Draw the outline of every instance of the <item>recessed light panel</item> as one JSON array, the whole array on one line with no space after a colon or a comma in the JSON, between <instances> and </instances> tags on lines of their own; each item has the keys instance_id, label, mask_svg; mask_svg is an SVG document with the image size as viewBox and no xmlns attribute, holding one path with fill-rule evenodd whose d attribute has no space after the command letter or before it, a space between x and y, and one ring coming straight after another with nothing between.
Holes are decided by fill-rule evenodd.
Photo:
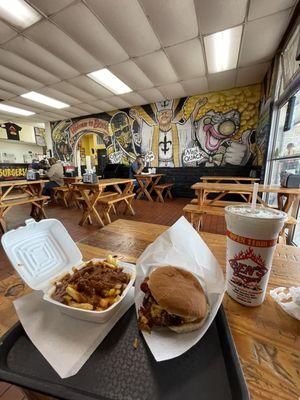
<instances>
[{"instance_id":1,"label":"recessed light panel","mask_svg":"<svg viewBox=\"0 0 300 400\"><path fill-rule=\"evenodd\" d=\"M20 29L24 29L32 25L41 19L43 17L39 13L23 0L0 0L0 17L15 27Z\"/></svg>"},{"instance_id":2,"label":"recessed light panel","mask_svg":"<svg viewBox=\"0 0 300 400\"><path fill-rule=\"evenodd\" d=\"M237 66L238 57L241 39L242 31L242 25L212 34L204 37L204 42L207 60L208 68L208 73L215 73L232 69L236 68Z\"/></svg>"},{"instance_id":3,"label":"recessed light panel","mask_svg":"<svg viewBox=\"0 0 300 400\"><path fill-rule=\"evenodd\" d=\"M21 95L21 97L40 103L57 109L61 109L64 108L69 107L69 105L65 103L52 98L33 91L26 93Z\"/></svg>"},{"instance_id":4,"label":"recessed light panel","mask_svg":"<svg viewBox=\"0 0 300 400\"><path fill-rule=\"evenodd\" d=\"M107 69L106 68L99 70L88 74L86 75L115 94L123 94L128 93L132 91L132 89L123 82L116 76L111 72Z\"/></svg>"},{"instance_id":5,"label":"recessed light panel","mask_svg":"<svg viewBox=\"0 0 300 400\"><path fill-rule=\"evenodd\" d=\"M0 111L2 111L14 114L26 116L34 115L36 113L26 110L11 106L1 103L0 104Z\"/></svg>"}]
</instances>

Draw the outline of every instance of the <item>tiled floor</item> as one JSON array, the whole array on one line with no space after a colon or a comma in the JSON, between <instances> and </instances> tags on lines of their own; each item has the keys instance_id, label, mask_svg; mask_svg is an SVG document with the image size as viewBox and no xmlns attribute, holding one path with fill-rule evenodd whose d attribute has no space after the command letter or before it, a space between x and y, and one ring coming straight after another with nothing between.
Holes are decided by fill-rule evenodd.
<instances>
[{"instance_id":1,"label":"tiled floor","mask_svg":"<svg viewBox=\"0 0 300 400\"><path fill-rule=\"evenodd\" d=\"M167 225L171 225L181 216L184 205L191 201L190 199L178 198L164 204L140 200L134 200L133 206L136 213L135 217L121 214L112 215L112 220L119 218L133 219L139 221ZM81 239L98 229L96 225L86 225L81 228L78 224L81 215L81 211L75 208L71 208L67 209L59 206L50 206L46 208L47 217L61 220L74 240L76 241ZM7 215L8 228L12 229L24 224L25 219L29 218L30 207L24 206L13 208L11 212ZM16 387L0 381L0 400L26 400L27 398L20 389ZM225 224L224 219L216 216L206 216L204 223L203 230L208 232L225 234ZM0 280L4 279L15 272L9 264L2 248L0 248Z\"/></svg>"}]
</instances>

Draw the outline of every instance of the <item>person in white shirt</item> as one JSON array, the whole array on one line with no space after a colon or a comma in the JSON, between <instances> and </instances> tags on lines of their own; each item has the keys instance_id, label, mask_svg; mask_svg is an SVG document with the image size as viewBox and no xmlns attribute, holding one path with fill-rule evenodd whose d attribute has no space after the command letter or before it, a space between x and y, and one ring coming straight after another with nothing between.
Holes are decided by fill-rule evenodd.
<instances>
[{"instance_id":1,"label":"person in white shirt","mask_svg":"<svg viewBox=\"0 0 300 400\"><path fill-rule=\"evenodd\" d=\"M50 181L46 183L43 190L43 195L50 196L51 194L51 188L63 185L64 181L63 182L64 173L63 166L61 162L62 161L57 160L54 158L49 158L48 160L50 167L46 174Z\"/></svg>"}]
</instances>

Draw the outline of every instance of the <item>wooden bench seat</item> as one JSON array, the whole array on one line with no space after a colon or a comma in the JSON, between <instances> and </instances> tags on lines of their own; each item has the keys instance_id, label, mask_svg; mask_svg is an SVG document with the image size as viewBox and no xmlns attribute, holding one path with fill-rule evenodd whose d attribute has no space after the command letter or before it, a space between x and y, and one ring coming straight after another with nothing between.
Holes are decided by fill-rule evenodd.
<instances>
[{"instance_id":1,"label":"wooden bench seat","mask_svg":"<svg viewBox=\"0 0 300 400\"><path fill-rule=\"evenodd\" d=\"M59 204L60 201L64 206L68 208L69 206L68 202L69 190L68 186L58 186L51 188L52 196L52 200L58 204Z\"/></svg>"},{"instance_id":2,"label":"wooden bench seat","mask_svg":"<svg viewBox=\"0 0 300 400\"><path fill-rule=\"evenodd\" d=\"M109 213L110 211L116 204L124 202L126 206L124 213L128 211L130 211L132 215L136 215L132 207L131 203L136 194L132 193L122 194L113 193L113 195L111 195L100 197L98 201L102 204L103 208L103 212L107 223L111 223L111 221Z\"/></svg>"},{"instance_id":3,"label":"wooden bench seat","mask_svg":"<svg viewBox=\"0 0 300 400\"><path fill-rule=\"evenodd\" d=\"M36 202L45 201L49 199L49 197L47 196L37 196L31 197L26 195L26 197L18 198L12 198L14 199L8 198L3 199L5 200L0 201L0 208L3 208L15 206L27 204Z\"/></svg>"},{"instance_id":4,"label":"wooden bench seat","mask_svg":"<svg viewBox=\"0 0 300 400\"><path fill-rule=\"evenodd\" d=\"M226 201L219 200L215 201L211 204L209 202L213 200L211 199L207 199L205 203L205 206L209 206L224 207L232 205L240 205L247 204L247 202ZM198 205L198 200L199 199L195 198L193 200L192 198L191 204L195 204Z\"/></svg>"},{"instance_id":5,"label":"wooden bench seat","mask_svg":"<svg viewBox=\"0 0 300 400\"><path fill-rule=\"evenodd\" d=\"M171 199L173 199L171 192L172 186L173 188L173 183L163 183L159 184L159 183L153 186L153 188L157 194L157 198L156 200L161 202L164 203L164 198L165 200L167 196ZM163 193L165 190L165 194L163 197Z\"/></svg>"},{"instance_id":6,"label":"wooden bench seat","mask_svg":"<svg viewBox=\"0 0 300 400\"><path fill-rule=\"evenodd\" d=\"M31 204L32 206L31 212L30 216L38 220L42 218L46 218L44 210L44 202L50 198L42 195L40 196L31 196L27 195L23 196L20 195L16 196L12 196L8 196L4 198L4 199L0 201L0 232L6 232L7 228L7 225L4 219L5 215L11 208L15 206L19 206L27 204Z\"/></svg>"}]
</instances>

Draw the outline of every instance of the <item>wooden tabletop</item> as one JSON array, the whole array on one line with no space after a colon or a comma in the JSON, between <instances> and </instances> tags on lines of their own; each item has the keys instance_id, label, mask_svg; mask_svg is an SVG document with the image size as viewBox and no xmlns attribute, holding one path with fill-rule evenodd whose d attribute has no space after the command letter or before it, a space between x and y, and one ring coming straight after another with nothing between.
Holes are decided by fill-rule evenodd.
<instances>
[{"instance_id":1,"label":"wooden tabletop","mask_svg":"<svg viewBox=\"0 0 300 400\"><path fill-rule=\"evenodd\" d=\"M269 289L280 286L300 286L300 249L284 245L277 245L266 298L265 302L259 307L249 308L241 305L225 295L223 302L251 396L251 400L299 400L300 386L300 323L288 315L276 304L269 294ZM82 240L78 244L85 260L95 257L103 257L109 254L121 255L125 261L135 262L144 249L169 227L120 219ZM18 276L13 276L0 282L0 336L18 319L11 302L16 298L28 291ZM225 236L202 232L201 236L214 254L223 269L225 268L226 241Z\"/></svg>"},{"instance_id":2,"label":"wooden tabletop","mask_svg":"<svg viewBox=\"0 0 300 400\"><path fill-rule=\"evenodd\" d=\"M109 179L99 179L97 183L91 183L77 182L73 183L73 185L80 188L81 187L85 187L89 188L94 186L95 187L104 187L114 185L125 184L130 182L134 182L134 179L126 178L113 178Z\"/></svg>"},{"instance_id":3,"label":"wooden tabletop","mask_svg":"<svg viewBox=\"0 0 300 400\"><path fill-rule=\"evenodd\" d=\"M2 187L19 186L29 185L36 184L43 184L45 183L45 179L41 179L37 180L18 180L4 181L0 181L0 188Z\"/></svg>"},{"instance_id":4,"label":"wooden tabletop","mask_svg":"<svg viewBox=\"0 0 300 400\"><path fill-rule=\"evenodd\" d=\"M245 177L235 176L201 176L200 179L202 180L219 181L223 180L230 181L243 181L256 182L260 180L260 178Z\"/></svg>"},{"instance_id":5,"label":"wooden tabletop","mask_svg":"<svg viewBox=\"0 0 300 400\"><path fill-rule=\"evenodd\" d=\"M136 178L143 178L147 177L154 178L164 176L164 174L154 173L156 174L151 173L151 174L146 173L143 173L135 175Z\"/></svg>"},{"instance_id":6,"label":"wooden tabletop","mask_svg":"<svg viewBox=\"0 0 300 400\"><path fill-rule=\"evenodd\" d=\"M192 185L191 188L195 190L218 191L234 191L238 192L251 193L253 190L253 184L248 184L226 183L213 183L199 182ZM266 185L259 185L258 190L260 192L269 192L274 193L291 194L300 195L300 188L286 188L278 186Z\"/></svg>"}]
</instances>

